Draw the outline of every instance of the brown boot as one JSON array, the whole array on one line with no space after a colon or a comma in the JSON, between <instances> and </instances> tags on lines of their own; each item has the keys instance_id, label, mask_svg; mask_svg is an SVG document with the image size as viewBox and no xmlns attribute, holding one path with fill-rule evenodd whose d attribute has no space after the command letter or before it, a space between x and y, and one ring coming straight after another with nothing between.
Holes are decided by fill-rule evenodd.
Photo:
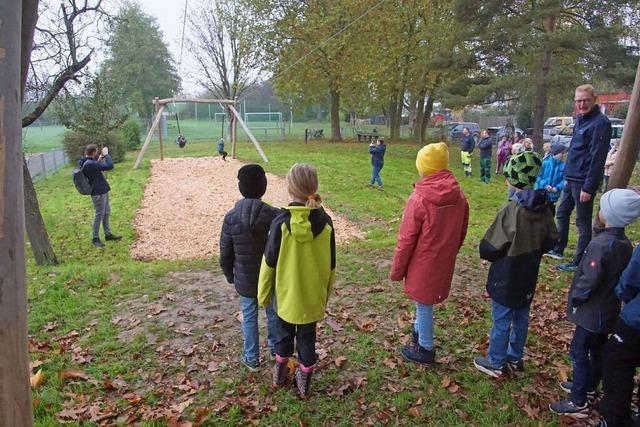
<instances>
[{"instance_id":1,"label":"brown boot","mask_svg":"<svg viewBox=\"0 0 640 427\"><path fill-rule=\"evenodd\" d=\"M276 361L274 365L272 377L272 385L275 387L279 387L283 386L286 382L288 377L288 357L282 357L276 354L275 357Z\"/></svg>"},{"instance_id":2,"label":"brown boot","mask_svg":"<svg viewBox=\"0 0 640 427\"><path fill-rule=\"evenodd\" d=\"M304 367L303 365L299 365L298 369L296 370L295 377L296 387L300 398L304 399L308 398L310 392L310 388L313 370L313 366L309 367Z\"/></svg>"}]
</instances>

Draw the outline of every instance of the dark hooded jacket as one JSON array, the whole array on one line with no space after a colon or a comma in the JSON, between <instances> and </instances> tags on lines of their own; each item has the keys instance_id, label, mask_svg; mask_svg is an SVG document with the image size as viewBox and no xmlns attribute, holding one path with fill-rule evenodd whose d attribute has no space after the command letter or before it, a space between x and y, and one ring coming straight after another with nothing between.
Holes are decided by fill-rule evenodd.
<instances>
[{"instance_id":1,"label":"dark hooded jacket","mask_svg":"<svg viewBox=\"0 0 640 427\"><path fill-rule=\"evenodd\" d=\"M466 151L464 152L472 153L475 147L475 139L473 135L469 133L469 135L463 137L462 141L461 142L461 151Z\"/></svg>"},{"instance_id":2,"label":"dark hooded jacket","mask_svg":"<svg viewBox=\"0 0 640 427\"><path fill-rule=\"evenodd\" d=\"M106 155L104 158L104 162L100 162L91 157L84 157L79 160L79 165L82 169L83 173L87 176L92 187L92 191L91 195L100 195L108 193L110 191L110 187L102 172L105 171L112 170L114 166L112 159L110 155Z\"/></svg>"},{"instance_id":3,"label":"dark hooded jacket","mask_svg":"<svg viewBox=\"0 0 640 427\"><path fill-rule=\"evenodd\" d=\"M568 320L589 331L596 333L608 333L613 330L620 312L620 301L616 295L615 288L621 275L631 258L633 248L625 233L624 228L595 229L595 235L587 247L581 260L573 280L568 297Z\"/></svg>"},{"instance_id":4,"label":"dark hooded jacket","mask_svg":"<svg viewBox=\"0 0 640 427\"><path fill-rule=\"evenodd\" d=\"M480 150L480 159L489 158L489 160L492 156L493 141L492 141L491 137L484 137L486 138L482 138L478 145L478 146Z\"/></svg>"},{"instance_id":5,"label":"dark hooded jacket","mask_svg":"<svg viewBox=\"0 0 640 427\"><path fill-rule=\"evenodd\" d=\"M220 238L220 253L219 262L228 282L234 284L238 294L247 297L257 298L257 289L260 266L266 243L270 225L274 218L279 215L280 210L269 205L258 199L245 198L237 202L234 207L225 216Z\"/></svg>"},{"instance_id":6,"label":"dark hooded jacket","mask_svg":"<svg viewBox=\"0 0 640 427\"><path fill-rule=\"evenodd\" d=\"M491 262L486 287L489 296L499 304L516 309L529 306L534 296L542 254L554 248L558 235L552 212L546 198L546 192L525 189L516 193L511 200L498 214L492 225L490 226L480 244L480 257Z\"/></svg>"},{"instance_id":7,"label":"dark hooded jacket","mask_svg":"<svg viewBox=\"0 0 640 427\"><path fill-rule=\"evenodd\" d=\"M640 246L635 248L630 261L626 268L622 274L615 290L618 297L624 304L620 317L623 322L629 326L635 328L640 334Z\"/></svg>"}]
</instances>

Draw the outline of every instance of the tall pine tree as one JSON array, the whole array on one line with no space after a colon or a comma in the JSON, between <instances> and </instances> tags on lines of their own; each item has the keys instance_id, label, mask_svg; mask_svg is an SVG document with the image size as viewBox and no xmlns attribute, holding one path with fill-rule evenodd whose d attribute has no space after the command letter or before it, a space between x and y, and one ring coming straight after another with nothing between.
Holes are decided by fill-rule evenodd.
<instances>
[{"instance_id":1,"label":"tall pine tree","mask_svg":"<svg viewBox=\"0 0 640 427\"><path fill-rule=\"evenodd\" d=\"M105 62L101 71L106 74L107 78L119 93L126 94L130 107L142 117L150 118L154 111L152 101L154 97L169 97L179 89L179 79L172 59L155 19L145 14L137 3L127 3L121 9L115 22L108 44L111 56Z\"/></svg>"}]
</instances>

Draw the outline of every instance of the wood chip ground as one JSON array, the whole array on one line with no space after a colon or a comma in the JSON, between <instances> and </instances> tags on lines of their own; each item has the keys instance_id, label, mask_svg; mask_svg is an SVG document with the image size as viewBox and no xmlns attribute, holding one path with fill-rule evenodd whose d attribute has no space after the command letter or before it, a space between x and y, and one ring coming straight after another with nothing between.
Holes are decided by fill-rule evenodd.
<instances>
[{"instance_id":1,"label":"wood chip ground","mask_svg":"<svg viewBox=\"0 0 640 427\"><path fill-rule=\"evenodd\" d=\"M136 259L148 260L159 259L174 260L210 258L218 253L219 236L224 216L242 196L238 191L237 180L237 171L244 163L231 159L224 161L218 157L204 157L202 158L176 158L152 161L151 175L145 189L142 204L136 215L135 222L137 238L131 249L132 256ZM285 206L290 202L284 179L268 173L268 188L263 200L277 207ZM325 207L334 222L338 244L364 237L364 233L353 223L331 211L329 207Z\"/></svg>"}]
</instances>

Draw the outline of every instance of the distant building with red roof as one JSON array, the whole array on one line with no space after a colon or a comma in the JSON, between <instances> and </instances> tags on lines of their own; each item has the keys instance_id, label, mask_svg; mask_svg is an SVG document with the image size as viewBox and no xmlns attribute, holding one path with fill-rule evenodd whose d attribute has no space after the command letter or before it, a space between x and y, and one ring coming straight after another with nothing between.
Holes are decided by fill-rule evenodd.
<instances>
[{"instance_id":1,"label":"distant building with red roof","mask_svg":"<svg viewBox=\"0 0 640 427\"><path fill-rule=\"evenodd\" d=\"M632 94L625 92L616 92L614 93L603 93L597 95L597 102L601 107L602 112L607 115L612 115L613 112L620 107L629 103Z\"/></svg>"}]
</instances>

